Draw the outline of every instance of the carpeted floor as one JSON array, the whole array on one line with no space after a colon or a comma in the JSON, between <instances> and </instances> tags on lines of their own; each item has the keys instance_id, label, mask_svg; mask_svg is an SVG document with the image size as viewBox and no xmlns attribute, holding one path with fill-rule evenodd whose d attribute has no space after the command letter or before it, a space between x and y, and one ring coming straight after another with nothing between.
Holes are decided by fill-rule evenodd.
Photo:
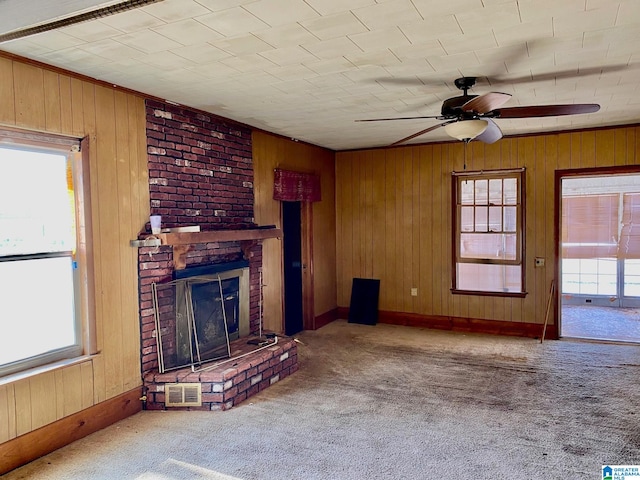
<instances>
[{"instance_id":1,"label":"carpeted floor","mask_svg":"<svg viewBox=\"0 0 640 480\"><path fill-rule=\"evenodd\" d=\"M217 479L221 480L280 479L413 479L443 478L460 480L561 478L581 480L600 477L603 464L640 464L640 427L638 421L640 359L638 346L555 341L542 343L529 339L461 334L386 325L366 326L337 321L315 332L305 332L299 336L300 371L227 412L143 412L5 475L7 479Z\"/></svg>"},{"instance_id":2,"label":"carpeted floor","mask_svg":"<svg viewBox=\"0 0 640 480\"><path fill-rule=\"evenodd\" d=\"M569 337L591 339L602 339L607 340L640 343L640 308L624 308L583 305L562 305L561 314L562 336Z\"/></svg>"}]
</instances>

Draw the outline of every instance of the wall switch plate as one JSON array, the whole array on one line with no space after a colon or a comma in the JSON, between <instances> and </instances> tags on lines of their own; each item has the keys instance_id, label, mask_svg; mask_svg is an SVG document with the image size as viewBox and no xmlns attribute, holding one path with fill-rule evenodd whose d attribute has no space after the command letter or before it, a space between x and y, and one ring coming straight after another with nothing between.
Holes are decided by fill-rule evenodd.
<instances>
[{"instance_id":1,"label":"wall switch plate","mask_svg":"<svg viewBox=\"0 0 640 480\"><path fill-rule=\"evenodd\" d=\"M536 257L535 260L535 266L538 267L544 267L545 263L545 259L540 257Z\"/></svg>"},{"instance_id":2,"label":"wall switch plate","mask_svg":"<svg viewBox=\"0 0 640 480\"><path fill-rule=\"evenodd\" d=\"M411 296L417 296L418 294L418 289L416 288L411 288Z\"/></svg>"}]
</instances>

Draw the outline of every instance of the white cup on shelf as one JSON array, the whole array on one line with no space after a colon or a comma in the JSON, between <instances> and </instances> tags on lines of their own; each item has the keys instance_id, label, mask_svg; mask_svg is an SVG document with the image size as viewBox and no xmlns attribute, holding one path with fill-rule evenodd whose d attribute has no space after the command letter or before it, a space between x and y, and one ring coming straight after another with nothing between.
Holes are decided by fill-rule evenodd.
<instances>
[{"instance_id":1,"label":"white cup on shelf","mask_svg":"<svg viewBox=\"0 0 640 480\"><path fill-rule=\"evenodd\" d=\"M151 215L150 218L150 222L152 234L160 234L161 232L161 215Z\"/></svg>"}]
</instances>

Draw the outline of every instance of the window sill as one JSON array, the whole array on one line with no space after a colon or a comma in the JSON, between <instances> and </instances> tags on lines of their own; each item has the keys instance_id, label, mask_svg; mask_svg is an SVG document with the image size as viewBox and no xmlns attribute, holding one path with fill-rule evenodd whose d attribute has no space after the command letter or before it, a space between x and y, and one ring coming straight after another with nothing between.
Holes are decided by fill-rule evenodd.
<instances>
[{"instance_id":1,"label":"window sill","mask_svg":"<svg viewBox=\"0 0 640 480\"><path fill-rule=\"evenodd\" d=\"M528 292L515 292L481 291L451 289L451 294L464 295L489 296L496 297L525 298Z\"/></svg>"},{"instance_id":2,"label":"window sill","mask_svg":"<svg viewBox=\"0 0 640 480\"><path fill-rule=\"evenodd\" d=\"M74 365L88 362L100 355L98 354L91 355L85 355L64 360L57 361L49 364L10 374L0 378L0 386L1 386L17 382L53 371L60 370Z\"/></svg>"}]
</instances>

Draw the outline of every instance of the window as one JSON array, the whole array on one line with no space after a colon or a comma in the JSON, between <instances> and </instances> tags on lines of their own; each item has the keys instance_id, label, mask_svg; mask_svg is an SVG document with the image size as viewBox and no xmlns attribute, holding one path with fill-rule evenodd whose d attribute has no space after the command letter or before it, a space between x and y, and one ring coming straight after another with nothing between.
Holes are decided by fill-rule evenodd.
<instances>
[{"instance_id":1,"label":"window","mask_svg":"<svg viewBox=\"0 0 640 480\"><path fill-rule=\"evenodd\" d=\"M524 270L523 266L524 250L524 225L523 212L524 186L523 181L524 169L504 171L453 173L453 191L455 207L453 224L454 254L453 291L457 293L475 293L482 292L506 294L524 294Z\"/></svg>"},{"instance_id":2,"label":"window","mask_svg":"<svg viewBox=\"0 0 640 480\"><path fill-rule=\"evenodd\" d=\"M87 346L83 340L88 328L87 318L81 319L87 309L81 305L87 301L86 278L86 253L84 249L83 210L81 182L82 162L78 140L6 131L0 131L0 290L2 294L2 305L0 345L0 376L84 354Z\"/></svg>"}]
</instances>

